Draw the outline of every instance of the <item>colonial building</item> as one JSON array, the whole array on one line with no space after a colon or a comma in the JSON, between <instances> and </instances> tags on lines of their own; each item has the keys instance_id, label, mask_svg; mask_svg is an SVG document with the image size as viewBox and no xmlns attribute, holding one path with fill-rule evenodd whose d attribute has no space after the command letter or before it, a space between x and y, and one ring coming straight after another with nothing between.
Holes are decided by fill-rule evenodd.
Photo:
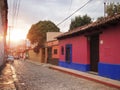
<instances>
[{"instance_id":1,"label":"colonial building","mask_svg":"<svg viewBox=\"0 0 120 90\"><path fill-rule=\"evenodd\" d=\"M59 35L63 33L59 32L47 32L47 36L45 37L47 37L47 41L45 47L45 60L46 62L51 64L58 65L59 57L59 41L55 38Z\"/></svg>"},{"instance_id":2,"label":"colonial building","mask_svg":"<svg viewBox=\"0 0 120 90\"><path fill-rule=\"evenodd\" d=\"M57 37L57 38L59 41L60 55L59 62L59 66L65 67L82 71L87 72L91 71L94 72L98 73L98 75L106 77L113 79L120 80L120 40L120 14L112 17L108 17L102 20L103 21L98 21L82 27L79 27L69 32L67 32Z\"/></svg>"},{"instance_id":3,"label":"colonial building","mask_svg":"<svg viewBox=\"0 0 120 90\"><path fill-rule=\"evenodd\" d=\"M0 0L0 66L2 66L3 65L5 61L6 47L6 40L7 26L7 11L8 7L7 4L7 0Z\"/></svg>"}]
</instances>

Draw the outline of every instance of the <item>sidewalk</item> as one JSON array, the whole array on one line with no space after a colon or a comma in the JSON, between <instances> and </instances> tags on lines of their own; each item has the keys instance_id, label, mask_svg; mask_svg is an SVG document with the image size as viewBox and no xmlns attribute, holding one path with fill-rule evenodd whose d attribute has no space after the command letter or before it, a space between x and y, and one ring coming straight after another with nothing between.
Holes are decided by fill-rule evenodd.
<instances>
[{"instance_id":1,"label":"sidewalk","mask_svg":"<svg viewBox=\"0 0 120 90\"><path fill-rule=\"evenodd\" d=\"M14 73L13 73L11 64L7 63L3 70L2 69L2 73L0 75L0 90L16 90L14 80L13 76L14 78Z\"/></svg>"},{"instance_id":2,"label":"sidewalk","mask_svg":"<svg viewBox=\"0 0 120 90\"><path fill-rule=\"evenodd\" d=\"M75 70L62 67L53 65L50 65L49 68L56 70L61 71L65 73L67 73L78 77L83 78L94 81L100 83L101 83L108 86L113 87L120 89L120 81L115 80L103 77L96 75L90 74L88 73Z\"/></svg>"}]
</instances>

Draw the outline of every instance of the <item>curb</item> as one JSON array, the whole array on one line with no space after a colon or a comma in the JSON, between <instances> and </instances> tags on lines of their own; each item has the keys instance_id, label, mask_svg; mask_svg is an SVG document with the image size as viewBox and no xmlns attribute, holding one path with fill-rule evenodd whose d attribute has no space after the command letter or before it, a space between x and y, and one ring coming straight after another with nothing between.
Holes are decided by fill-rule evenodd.
<instances>
[{"instance_id":1,"label":"curb","mask_svg":"<svg viewBox=\"0 0 120 90\"><path fill-rule=\"evenodd\" d=\"M106 85L112 87L119 89L120 89L120 81L114 80L107 78L95 75L94 75L87 73L75 70L62 67L51 65L50 64L49 68L52 69L56 70L69 74L77 77L86 79L96 82Z\"/></svg>"},{"instance_id":2,"label":"curb","mask_svg":"<svg viewBox=\"0 0 120 90\"><path fill-rule=\"evenodd\" d=\"M12 76L14 84L15 90L18 90L18 84L17 86L18 81L15 71L14 67L11 65L10 66L12 72Z\"/></svg>"}]
</instances>

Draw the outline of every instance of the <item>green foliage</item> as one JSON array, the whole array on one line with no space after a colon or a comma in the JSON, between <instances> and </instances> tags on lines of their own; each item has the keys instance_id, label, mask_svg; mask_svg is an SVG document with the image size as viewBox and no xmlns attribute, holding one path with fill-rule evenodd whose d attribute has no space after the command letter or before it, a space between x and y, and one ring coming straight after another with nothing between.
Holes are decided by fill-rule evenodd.
<instances>
[{"instance_id":1,"label":"green foliage","mask_svg":"<svg viewBox=\"0 0 120 90\"><path fill-rule=\"evenodd\" d=\"M100 21L104 19L104 17L99 17L98 16L97 21Z\"/></svg>"},{"instance_id":2,"label":"green foliage","mask_svg":"<svg viewBox=\"0 0 120 90\"><path fill-rule=\"evenodd\" d=\"M38 51L40 47L42 47L44 44L46 40L46 32L59 32L59 29L53 22L49 21L39 21L39 22L31 26L31 27L27 35L27 37L31 42L32 44L36 44L36 48L35 46L34 51L38 53L40 51Z\"/></svg>"},{"instance_id":3,"label":"green foliage","mask_svg":"<svg viewBox=\"0 0 120 90\"><path fill-rule=\"evenodd\" d=\"M75 19L72 19L71 22L69 31L73 30L73 29L87 24L91 23L91 18L89 16L85 15L83 17L79 16L76 16Z\"/></svg>"},{"instance_id":4,"label":"green foliage","mask_svg":"<svg viewBox=\"0 0 120 90\"><path fill-rule=\"evenodd\" d=\"M113 16L115 14L120 13L120 4L119 3L115 4L113 3L111 3L106 6L106 10L107 16Z\"/></svg>"}]
</instances>

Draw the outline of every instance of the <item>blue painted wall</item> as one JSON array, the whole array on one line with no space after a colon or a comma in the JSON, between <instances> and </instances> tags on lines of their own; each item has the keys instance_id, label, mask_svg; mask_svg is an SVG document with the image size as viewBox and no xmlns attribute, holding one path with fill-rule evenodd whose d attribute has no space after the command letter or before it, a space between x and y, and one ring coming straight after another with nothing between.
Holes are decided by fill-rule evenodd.
<instances>
[{"instance_id":1,"label":"blue painted wall","mask_svg":"<svg viewBox=\"0 0 120 90\"><path fill-rule=\"evenodd\" d=\"M99 75L105 77L117 80L120 80L120 64L109 64L103 63L99 63L99 68L98 69Z\"/></svg>"},{"instance_id":2,"label":"blue painted wall","mask_svg":"<svg viewBox=\"0 0 120 90\"><path fill-rule=\"evenodd\" d=\"M70 63L64 62L60 60L59 62L59 66L60 66L68 68L77 70L82 71L84 71L85 72L90 70L90 65L86 64L81 64L71 63L73 62Z\"/></svg>"}]
</instances>

